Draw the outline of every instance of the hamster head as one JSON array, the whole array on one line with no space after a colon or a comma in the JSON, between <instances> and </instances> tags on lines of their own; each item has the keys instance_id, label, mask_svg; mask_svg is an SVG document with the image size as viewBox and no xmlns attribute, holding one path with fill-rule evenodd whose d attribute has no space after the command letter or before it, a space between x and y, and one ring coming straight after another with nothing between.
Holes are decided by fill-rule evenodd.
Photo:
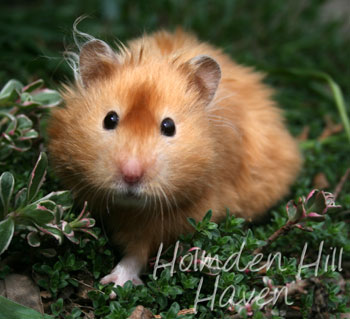
<instances>
[{"instance_id":1,"label":"hamster head","mask_svg":"<svg viewBox=\"0 0 350 319\"><path fill-rule=\"evenodd\" d=\"M145 57L142 47L137 53L123 49L120 53L116 53L106 44L99 40L91 40L81 48L79 60L79 79L75 85L65 87L63 93L65 107L54 110L49 125L49 150L56 170L66 184L77 195L82 196L86 200L117 198L119 203L130 205L144 205L161 200L178 204L193 200L193 196L199 195L210 179L215 161L215 143L207 115L208 109L218 87L221 75L220 68L216 61L207 56L198 56L186 61L181 62L181 57Z\"/></svg>"}]
</instances>

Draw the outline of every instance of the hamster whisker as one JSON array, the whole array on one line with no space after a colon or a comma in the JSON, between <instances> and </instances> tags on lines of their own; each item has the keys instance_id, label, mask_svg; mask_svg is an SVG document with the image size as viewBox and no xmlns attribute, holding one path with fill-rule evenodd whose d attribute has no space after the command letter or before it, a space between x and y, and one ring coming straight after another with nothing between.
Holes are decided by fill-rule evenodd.
<instances>
[{"instance_id":1,"label":"hamster whisker","mask_svg":"<svg viewBox=\"0 0 350 319\"><path fill-rule=\"evenodd\" d=\"M166 229L170 229L173 227L173 223L175 225L177 224L173 222L174 216L176 219L175 215L173 206L172 206L170 201L168 197L164 191L162 185L159 184L158 187L162 194L164 199L167 206L167 216L168 224L170 224L168 228ZM170 216L171 218L168 217Z\"/></svg>"},{"instance_id":2,"label":"hamster whisker","mask_svg":"<svg viewBox=\"0 0 350 319\"><path fill-rule=\"evenodd\" d=\"M104 203L106 196L106 189L103 184L102 186L94 187L92 188L90 192L91 194L92 192L91 197L89 196L87 197L85 194L85 198L91 198L92 199L88 202L91 203L94 207L95 205L95 208L97 203L101 204L101 202ZM102 207L98 207L95 209L100 210L101 210L104 208L102 203ZM96 201L96 198L100 198L102 200L100 201ZM102 197L99 196L102 194Z\"/></svg>"},{"instance_id":3,"label":"hamster whisker","mask_svg":"<svg viewBox=\"0 0 350 319\"><path fill-rule=\"evenodd\" d=\"M141 210L142 212L147 208L148 200L149 195L148 194L146 189L145 193L144 197L145 197L143 205Z\"/></svg>"},{"instance_id":4,"label":"hamster whisker","mask_svg":"<svg viewBox=\"0 0 350 319\"><path fill-rule=\"evenodd\" d=\"M210 104L215 105L212 109L209 105L209 111L212 111L216 109L221 109L219 105L219 103L236 95L236 93L230 93L232 94L228 94L223 96L219 98L215 98L212 102L212 103ZM226 111L226 108L225 109Z\"/></svg>"},{"instance_id":5,"label":"hamster whisker","mask_svg":"<svg viewBox=\"0 0 350 319\"><path fill-rule=\"evenodd\" d=\"M179 211L179 207L176 199L174 194L173 193L170 189L170 187L165 184L163 184L163 186L167 192L168 193L168 197L170 196L173 202L173 210L175 210L175 212ZM170 202L171 204L171 199Z\"/></svg>"},{"instance_id":6,"label":"hamster whisker","mask_svg":"<svg viewBox=\"0 0 350 319\"><path fill-rule=\"evenodd\" d=\"M208 118L214 120L219 120L221 122L226 123L234 127L235 127L232 122L219 115L214 114L210 114L209 113Z\"/></svg>"},{"instance_id":7,"label":"hamster whisker","mask_svg":"<svg viewBox=\"0 0 350 319\"><path fill-rule=\"evenodd\" d=\"M103 217L103 213L104 213L102 209L99 211L99 219L101 224L103 235L104 233L105 239L106 237L109 242L109 237L106 230L105 224L105 220ZM113 192L114 191L110 190L106 193L108 193L107 199L106 206L107 215L111 215L110 213L109 204L111 197L112 199L112 206L113 204Z\"/></svg>"},{"instance_id":8,"label":"hamster whisker","mask_svg":"<svg viewBox=\"0 0 350 319\"><path fill-rule=\"evenodd\" d=\"M215 126L227 127L228 128L232 129L237 136L239 133L236 126L233 125L230 121L226 120L223 118L219 116L211 115L208 116L209 121L213 122Z\"/></svg>"},{"instance_id":9,"label":"hamster whisker","mask_svg":"<svg viewBox=\"0 0 350 319\"><path fill-rule=\"evenodd\" d=\"M166 197L166 199L169 203L168 219L171 224L171 228L173 228L177 226L176 220L178 211L179 211L179 207L173 192L170 191L169 187L170 186L165 183L163 183L160 187L166 191L163 190ZM170 194L168 195L165 194Z\"/></svg>"},{"instance_id":10,"label":"hamster whisker","mask_svg":"<svg viewBox=\"0 0 350 319\"><path fill-rule=\"evenodd\" d=\"M159 195L158 188L156 188L152 187L153 192L154 196L155 202L159 202L159 208L161 215L161 239L163 242L164 238L164 214L163 207L161 199ZM155 209L154 212L158 211L158 209Z\"/></svg>"},{"instance_id":11,"label":"hamster whisker","mask_svg":"<svg viewBox=\"0 0 350 319\"><path fill-rule=\"evenodd\" d=\"M163 196L164 199L167 206L167 210L170 212L172 210L171 205L171 203L170 203L168 198L161 185L159 185L159 188L158 188Z\"/></svg>"},{"instance_id":12,"label":"hamster whisker","mask_svg":"<svg viewBox=\"0 0 350 319\"><path fill-rule=\"evenodd\" d=\"M110 197L111 191L111 189L106 189L108 190L103 193L105 194L102 194L101 202L104 207L105 202L107 207L108 206L108 202Z\"/></svg>"}]
</instances>

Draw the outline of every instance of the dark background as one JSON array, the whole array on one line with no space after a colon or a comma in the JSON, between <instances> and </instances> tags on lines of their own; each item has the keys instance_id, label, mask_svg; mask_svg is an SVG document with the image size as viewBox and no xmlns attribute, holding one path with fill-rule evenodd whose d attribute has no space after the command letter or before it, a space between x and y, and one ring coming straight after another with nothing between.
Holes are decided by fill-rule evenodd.
<instances>
[{"instance_id":1,"label":"dark background","mask_svg":"<svg viewBox=\"0 0 350 319\"><path fill-rule=\"evenodd\" d=\"M195 33L201 39L221 47L237 61L255 68L266 73L266 81L277 90L276 99L285 111L289 128L294 135L298 135L307 127L309 131L308 138L315 139L323 132L325 124L325 116L330 117L335 123L340 121L329 86L308 76L288 74L288 70L296 68L306 73L310 71L324 72L331 76L342 90L346 101L349 106L350 72L349 60L350 54L350 0L159 0L146 1L140 0L58 0L24 1L2 0L0 6L0 85L3 86L10 78L16 78L25 84L42 77L50 88L59 89L62 81L66 82L73 79L72 72L63 59L63 52L74 45L72 34L73 23L80 16L88 15L79 25L79 29L112 44L116 40L126 41L131 38L163 28L172 30L178 26Z\"/></svg>"},{"instance_id":2,"label":"dark background","mask_svg":"<svg viewBox=\"0 0 350 319\"><path fill-rule=\"evenodd\" d=\"M81 30L111 42L116 39L123 41L160 28L173 29L177 26L181 26L196 33L200 38L222 47L238 61L268 71L273 68L292 67L321 69L336 78L344 89L349 89L350 69L347 62L350 55L349 32L342 20L350 16L350 1L298 0L288 1L274 0L190 0L154 0L150 1L134 0L79 0L75 1L69 0L24 1L2 0L0 6L0 85L10 78L17 78L24 82L41 77L52 83L71 76L62 58L62 52L73 43L71 33L73 23L81 14L90 16L78 26Z\"/></svg>"}]
</instances>

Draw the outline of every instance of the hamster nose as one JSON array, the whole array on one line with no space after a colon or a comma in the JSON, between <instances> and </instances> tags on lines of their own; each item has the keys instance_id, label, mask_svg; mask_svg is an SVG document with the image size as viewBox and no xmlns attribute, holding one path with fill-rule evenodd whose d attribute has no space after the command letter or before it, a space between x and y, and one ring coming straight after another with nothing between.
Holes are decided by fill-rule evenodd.
<instances>
[{"instance_id":1,"label":"hamster nose","mask_svg":"<svg viewBox=\"0 0 350 319\"><path fill-rule=\"evenodd\" d=\"M141 163L136 159L127 159L121 166L121 172L123 180L128 184L133 184L138 183L141 179L143 175L143 169Z\"/></svg>"}]
</instances>

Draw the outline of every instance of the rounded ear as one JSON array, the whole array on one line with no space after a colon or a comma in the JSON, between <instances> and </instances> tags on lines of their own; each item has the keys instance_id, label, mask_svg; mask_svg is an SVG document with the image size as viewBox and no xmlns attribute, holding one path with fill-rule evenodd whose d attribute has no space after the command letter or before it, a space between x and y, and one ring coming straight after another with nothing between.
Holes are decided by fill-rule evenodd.
<instances>
[{"instance_id":1,"label":"rounded ear","mask_svg":"<svg viewBox=\"0 0 350 319\"><path fill-rule=\"evenodd\" d=\"M83 45L80 51L79 62L79 68L81 80L84 86L87 87L94 81L99 79L108 78L112 74L115 69L116 65L119 63L115 54L111 48L104 42L100 40L95 39L89 41Z\"/></svg>"},{"instance_id":2,"label":"rounded ear","mask_svg":"<svg viewBox=\"0 0 350 319\"><path fill-rule=\"evenodd\" d=\"M221 69L218 63L212 58L208 56L204 55L200 55L193 58L186 63L192 70L191 85L196 87L196 89L200 91L201 96L206 102L208 105L212 100L218 87L221 77Z\"/></svg>"}]
</instances>

